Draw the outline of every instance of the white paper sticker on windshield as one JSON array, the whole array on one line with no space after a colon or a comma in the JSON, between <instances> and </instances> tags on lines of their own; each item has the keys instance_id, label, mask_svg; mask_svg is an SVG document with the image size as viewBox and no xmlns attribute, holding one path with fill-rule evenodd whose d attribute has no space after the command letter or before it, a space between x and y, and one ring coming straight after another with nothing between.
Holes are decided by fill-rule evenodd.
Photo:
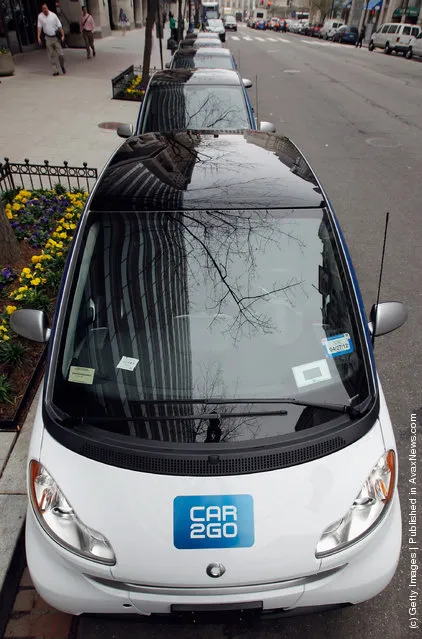
<instances>
[{"instance_id":1,"label":"white paper sticker on windshield","mask_svg":"<svg viewBox=\"0 0 422 639\"><path fill-rule=\"evenodd\" d=\"M139 359L123 356L119 362L117 366L117 368L130 371L133 371L137 365L139 361Z\"/></svg>"},{"instance_id":2,"label":"white paper sticker on windshield","mask_svg":"<svg viewBox=\"0 0 422 639\"><path fill-rule=\"evenodd\" d=\"M326 360L319 360L313 362L298 366L292 368L297 387L299 388L315 384L324 381L330 380L331 376L328 365Z\"/></svg>"},{"instance_id":3,"label":"white paper sticker on windshield","mask_svg":"<svg viewBox=\"0 0 422 639\"><path fill-rule=\"evenodd\" d=\"M92 385L95 373L95 369L84 367L71 366L69 372L68 381L78 383Z\"/></svg>"},{"instance_id":4,"label":"white paper sticker on windshield","mask_svg":"<svg viewBox=\"0 0 422 639\"><path fill-rule=\"evenodd\" d=\"M338 356L347 354L353 352L354 349L352 341L348 333L344 333L322 339L322 344L326 353L327 357L333 358Z\"/></svg>"}]
</instances>

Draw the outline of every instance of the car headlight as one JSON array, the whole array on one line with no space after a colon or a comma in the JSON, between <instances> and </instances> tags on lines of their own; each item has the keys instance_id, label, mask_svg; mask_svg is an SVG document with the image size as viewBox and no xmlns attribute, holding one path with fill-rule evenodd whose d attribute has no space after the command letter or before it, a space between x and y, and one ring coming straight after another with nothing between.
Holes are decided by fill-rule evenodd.
<instances>
[{"instance_id":1,"label":"car headlight","mask_svg":"<svg viewBox=\"0 0 422 639\"><path fill-rule=\"evenodd\" d=\"M78 517L55 481L45 468L39 462L32 460L29 467L30 489L31 502L36 516L41 526L48 535L61 546L74 553L90 560L109 565L115 564L115 556L111 545L103 535L85 525Z\"/></svg>"},{"instance_id":2,"label":"car headlight","mask_svg":"<svg viewBox=\"0 0 422 639\"><path fill-rule=\"evenodd\" d=\"M380 457L346 515L341 519L334 522L323 532L316 549L316 557L321 558L342 550L356 542L370 532L384 514L392 498L395 484L395 476L396 472L394 451L390 450Z\"/></svg>"}]
</instances>

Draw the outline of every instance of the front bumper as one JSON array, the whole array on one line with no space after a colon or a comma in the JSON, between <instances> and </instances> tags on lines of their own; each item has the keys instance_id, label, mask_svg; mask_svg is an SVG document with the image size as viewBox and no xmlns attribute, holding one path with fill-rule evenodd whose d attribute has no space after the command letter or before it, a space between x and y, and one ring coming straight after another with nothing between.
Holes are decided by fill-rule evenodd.
<instances>
[{"instance_id":1,"label":"front bumper","mask_svg":"<svg viewBox=\"0 0 422 639\"><path fill-rule=\"evenodd\" d=\"M170 588L163 585L146 585L141 582L125 583L113 579L112 570L108 567L85 560L63 549L48 537L38 523L30 505L27 512L26 533L27 561L34 584L43 599L58 609L77 616L84 613L99 614L170 614L174 606L194 609L211 604L218 610L218 606L241 609L243 604L260 602L264 614L278 611L284 614L307 612L310 607L327 606L362 602L380 593L392 579L398 563L401 543L401 517L397 493L390 508L384 519L370 535L345 551L324 559L319 574L292 580L266 584L256 584L219 588L214 584L208 588Z\"/></svg>"}]
</instances>

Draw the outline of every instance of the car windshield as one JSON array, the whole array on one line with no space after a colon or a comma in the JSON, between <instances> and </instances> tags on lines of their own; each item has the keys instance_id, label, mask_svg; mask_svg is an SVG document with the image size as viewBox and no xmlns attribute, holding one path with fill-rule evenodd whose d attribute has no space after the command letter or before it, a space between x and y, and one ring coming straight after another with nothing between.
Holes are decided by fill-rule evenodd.
<instances>
[{"instance_id":1,"label":"car windshield","mask_svg":"<svg viewBox=\"0 0 422 639\"><path fill-rule=\"evenodd\" d=\"M249 129L251 125L243 92L241 86L195 85L180 84L176 85L157 86L151 87L147 94L141 132L167 131L187 129L204 130L218 130Z\"/></svg>"},{"instance_id":2,"label":"car windshield","mask_svg":"<svg viewBox=\"0 0 422 639\"><path fill-rule=\"evenodd\" d=\"M183 69L202 68L229 69L234 69L231 56L221 56L223 55L214 56L211 49L209 53L205 54L197 52L186 55L176 52L173 58L172 64L172 68L178 69L179 68Z\"/></svg>"},{"instance_id":3,"label":"car windshield","mask_svg":"<svg viewBox=\"0 0 422 639\"><path fill-rule=\"evenodd\" d=\"M211 19L209 20L208 21L208 26L212 28L214 28L223 27L223 23L222 20L218 19Z\"/></svg>"},{"instance_id":4,"label":"car windshield","mask_svg":"<svg viewBox=\"0 0 422 639\"><path fill-rule=\"evenodd\" d=\"M53 403L66 414L94 421L98 427L151 440L205 442L216 410L221 415L220 442L264 439L291 433L340 417L336 411L276 403L277 398L294 397L313 402L349 404L352 397L361 402L368 394L366 371L351 298L328 215L324 209L298 210L270 210L90 213L86 224L62 330L54 378Z\"/></svg>"}]
</instances>

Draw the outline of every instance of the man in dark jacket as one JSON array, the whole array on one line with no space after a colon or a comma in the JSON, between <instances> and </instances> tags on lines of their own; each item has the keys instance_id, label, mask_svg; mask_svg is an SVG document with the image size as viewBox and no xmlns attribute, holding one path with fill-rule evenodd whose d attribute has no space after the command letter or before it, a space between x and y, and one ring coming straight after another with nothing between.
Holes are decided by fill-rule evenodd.
<instances>
[{"instance_id":1,"label":"man in dark jacket","mask_svg":"<svg viewBox=\"0 0 422 639\"><path fill-rule=\"evenodd\" d=\"M359 34L356 44L356 48L362 48L362 43L364 39L366 31L366 29L365 25L362 25Z\"/></svg>"}]
</instances>

